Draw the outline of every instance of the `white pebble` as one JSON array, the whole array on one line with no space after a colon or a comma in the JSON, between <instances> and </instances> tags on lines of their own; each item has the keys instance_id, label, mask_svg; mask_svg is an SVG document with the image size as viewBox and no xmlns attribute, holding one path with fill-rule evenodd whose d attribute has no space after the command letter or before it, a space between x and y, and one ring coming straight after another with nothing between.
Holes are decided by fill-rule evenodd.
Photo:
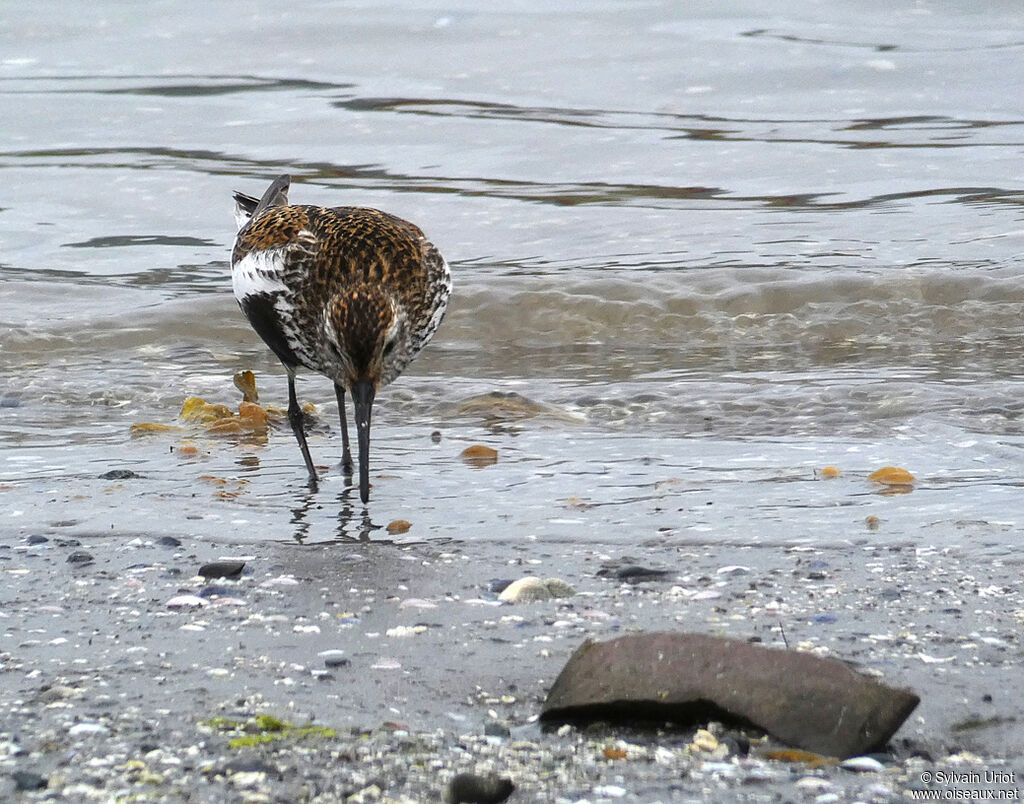
<instances>
[{"instance_id":1,"label":"white pebble","mask_svg":"<svg viewBox=\"0 0 1024 804\"><path fill-rule=\"evenodd\" d=\"M437 604L429 600L414 598L402 600L398 608L404 609L408 608L423 609L432 609L437 608Z\"/></svg>"},{"instance_id":2,"label":"white pebble","mask_svg":"<svg viewBox=\"0 0 1024 804\"><path fill-rule=\"evenodd\" d=\"M876 759L866 756L859 756L843 760L840 764L841 768L852 771L866 773L875 773L883 771L885 766Z\"/></svg>"},{"instance_id":3,"label":"white pebble","mask_svg":"<svg viewBox=\"0 0 1024 804\"><path fill-rule=\"evenodd\" d=\"M292 576L286 575L268 579L259 584L264 587L283 586L294 586L299 584L299 581Z\"/></svg>"},{"instance_id":4,"label":"white pebble","mask_svg":"<svg viewBox=\"0 0 1024 804\"><path fill-rule=\"evenodd\" d=\"M794 786L803 791L810 794L823 792L831 789L834 785L824 778L816 776L804 776L795 782Z\"/></svg>"},{"instance_id":5,"label":"white pebble","mask_svg":"<svg viewBox=\"0 0 1024 804\"><path fill-rule=\"evenodd\" d=\"M165 605L169 608L173 609L200 608L208 605L209 601L196 595L186 594L182 594L173 597L167 601Z\"/></svg>"},{"instance_id":6,"label":"white pebble","mask_svg":"<svg viewBox=\"0 0 1024 804\"><path fill-rule=\"evenodd\" d=\"M98 723L92 723L84 722L73 725L68 731L68 734L73 737L89 735L105 735L109 734L109 729L103 725Z\"/></svg>"}]
</instances>

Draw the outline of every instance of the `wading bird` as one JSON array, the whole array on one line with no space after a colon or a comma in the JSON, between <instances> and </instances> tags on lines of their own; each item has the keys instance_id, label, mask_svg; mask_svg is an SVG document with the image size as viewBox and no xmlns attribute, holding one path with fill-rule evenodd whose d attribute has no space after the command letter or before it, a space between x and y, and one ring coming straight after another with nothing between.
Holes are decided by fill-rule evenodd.
<instances>
[{"instance_id":1,"label":"wading bird","mask_svg":"<svg viewBox=\"0 0 1024 804\"><path fill-rule=\"evenodd\" d=\"M360 499L366 504L369 493L369 446L372 405L377 392L397 377L434 334L446 310L451 288L451 275L446 261L418 227L393 215L370 208L288 205L289 175L277 177L260 199L235 192L237 233L231 257L233 295L254 329L281 361L287 372L289 402L287 414L307 468L310 487L316 491L318 479L305 437L303 413L296 399L295 374L300 365L333 380L338 403L343 443L342 467L348 476L352 468L345 408L345 392L353 397L358 447Z\"/></svg>"}]
</instances>

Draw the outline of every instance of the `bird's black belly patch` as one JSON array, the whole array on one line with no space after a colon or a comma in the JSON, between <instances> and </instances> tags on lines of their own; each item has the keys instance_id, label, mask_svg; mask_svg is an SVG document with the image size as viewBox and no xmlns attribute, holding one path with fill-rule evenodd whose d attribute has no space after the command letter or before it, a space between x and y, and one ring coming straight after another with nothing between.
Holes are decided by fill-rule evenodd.
<instances>
[{"instance_id":1,"label":"bird's black belly patch","mask_svg":"<svg viewBox=\"0 0 1024 804\"><path fill-rule=\"evenodd\" d=\"M253 294L243 298L240 302L240 307L257 333L285 365L290 368L298 366L301 362L289 345L283 330L280 316L275 307L276 294Z\"/></svg>"}]
</instances>

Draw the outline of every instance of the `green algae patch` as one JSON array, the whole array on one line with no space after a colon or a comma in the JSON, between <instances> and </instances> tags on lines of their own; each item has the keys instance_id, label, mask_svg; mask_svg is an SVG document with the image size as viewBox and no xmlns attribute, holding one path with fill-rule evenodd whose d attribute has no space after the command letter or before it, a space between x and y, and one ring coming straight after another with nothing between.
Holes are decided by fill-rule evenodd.
<instances>
[{"instance_id":1,"label":"green algae patch","mask_svg":"<svg viewBox=\"0 0 1024 804\"><path fill-rule=\"evenodd\" d=\"M229 737L228 746L232 748L249 747L284 741L292 742L313 739L333 739L338 736L337 731L328 727L313 725L294 725L271 715L257 715L245 720L241 720L224 717L214 717L202 722L203 726Z\"/></svg>"}]
</instances>

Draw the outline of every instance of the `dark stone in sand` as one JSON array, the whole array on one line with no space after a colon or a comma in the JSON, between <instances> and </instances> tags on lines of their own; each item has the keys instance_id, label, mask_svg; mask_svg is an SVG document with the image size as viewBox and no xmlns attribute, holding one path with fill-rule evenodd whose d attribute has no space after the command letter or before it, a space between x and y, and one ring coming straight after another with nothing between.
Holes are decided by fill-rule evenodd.
<instances>
[{"instance_id":1,"label":"dark stone in sand","mask_svg":"<svg viewBox=\"0 0 1024 804\"><path fill-rule=\"evenodd\" d=\"M222 597L235 597L237 593L235 589L230 588L226 586L214 585L206 585L198 592L198 596L207 599Z\"/></svg>"},{"instance_id":2,"label":"dark stone in sand","mask_svg":"<svg viewBox=\"0 0 1024 804\"><path fill-rule=\"evenodd\" d=\"M635 563L636 559L628 556L622 556L620 558L602 563L601 568L596 572L596 576L632 583L659 580L672 576L674 572L670 570L653 568L641 566Z\"/></svg>"},{"instance_id":3,"label":"dark stone in sand","mask_svg":"<svg viewBox=\"0 0 1024 804\"><path fill-rule=\"evenodd\" d=\"M493 579L487 583L487 591L492 594L499 595L512 583L512 579Z\"/></svg>"},{"instance_id":4,"label":"dark stone in sand","mask_svg":"<svg viewBox=\"0 0 1024 804\"><path fill-rule=\"evenodd\" d=\"M169 536L164 536L157 540L158 546L174 548L181 546L182 542L177 538Z\"/></svg>"},{"instance_id":5,"label":"dark stone in sand","mask_svg":"<svg viewBox=\"0 0 1024 804\"><path fill-rule=\"evenodd\" d=\"M614 574L614 578L631 583L636 583L655 580L660 580L672 575L672 571L654 569L636 565L619 568Z\"/></svg>"},{"instance_id":6,"label":"dark stone in sand","mask_svg":"<svg viewBox=\"0 0 1024 804\"><path fill-rule=\"evenodd\" d=\"M462 773L453 778L444 795L445 804L499 804L507 799L516 788L510 779L494 776L480 776L469 773Z\"/></svg>"},{"instance_id":7,"label":"dark stone in sand","mask_svg":"<svg viewBox=\"0 0 1024 804\"><path fill-rule=\"evenodd\" d=\"M99 479L110 480L121 480L141 477L131 470L123 469L118 469L109 471L99 476Z\"/></svg>"},{"instance_id":8,"label":"dark stone in sand","mask_svg":"<svg viewBox=\"0 0 1024 804\"><path fill-rule=\"evenodd\" d=\"M274 766L266 762L256 758L241 758L228 761L220 768L220 772L225 775L229 775L237 773L250 773L254 772L267 774L269 777L280 779L281 775L280 771Z\"/></svg>"},{"instance_id":9,"label":"dark stone in sand","mask_svg":"<svg viewBox=\"0 0 1024 804\"><path fill-rule=\"evenodd\" d=\"M31 535L27 537L26 542L29 545L34 545L46 543L50 540L46 537L41 535Z\"/></svg>"},{"instance_id":10,"label":"dark stone in sand","mask_svg":"<svg viewBox=\"0 0 1024 804\"><path fill-rule=\"evenodd\" d=\"M674 723L692 725L717 720L755 726L784 743L816 753L844 758L882 749L920 701L912 691L889 687L851 669L843 662L796 651L772 649L735 640L695 634L653 633L627 636L601 643L587 642L575 652L554 683L540 716L546 724L567 722L582 724L601 720L635 725Z\"/></svg>"},{"instance_id":11,"label":"dark stone in sand","mask_svg":"<svg viewBox=\"0 0 1024 804\"><path fill-rule=\"evenodd\" d=\"M94 562L94 558L90 553L83 551L76 551L68 555L67 559L67 563L82 565Z\"/></svg>"},{"instance_id":12,"label":"dark stone in sand","mask_svg":"<svg viewBox=\"0 0 1024 804\"><path fill-rule=\"evenodd\" d=\"M511 732L509 728L503 724L492 721L487 721L484 726L484 735L494 737L507 738L511 736Z\"/></svg>"},{"instance_id":13,"label":"dark stone in sand","mask_svg":"<svg viewBox=\"0 0 1024 804\"><path fill-rule=\"evenodd\" d=\"M232 579L238 579L241 575L242 571L245 566L245 561L217 561L202 566L199 570L199 575L208 580L217 578Z\"/></svg>"},{"instance_id":14,"label":"dark stone in sand","mask_svg":"<svg viewBox=\"0 0 1024 804\"><path fill-rule=\"evenodd\" d=\"M40 790L46 788L48 783L46 778L36 773L28 771L15 770L10 774L18 791L31 791Z\"/></svg>"}]
</instances>

